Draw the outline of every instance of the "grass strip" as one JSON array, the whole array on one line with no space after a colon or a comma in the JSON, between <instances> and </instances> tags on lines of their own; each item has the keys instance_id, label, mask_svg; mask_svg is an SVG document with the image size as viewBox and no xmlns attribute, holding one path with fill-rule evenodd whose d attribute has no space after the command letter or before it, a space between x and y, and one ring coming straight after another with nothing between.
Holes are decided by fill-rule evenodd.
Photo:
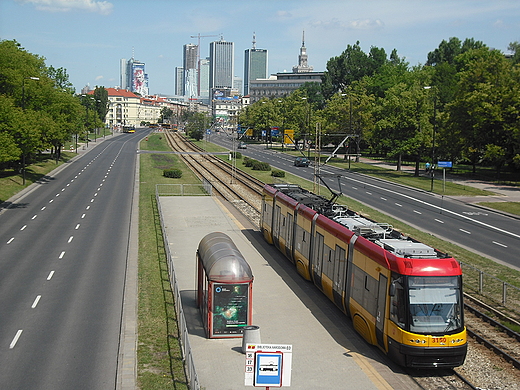
<instances>
[{"instance_id":1,"label":"grass strip","mask_svg":"<svg viewBox=\"0 0 520 390\"><path fill-rule=\"evenodd\" d=\"M172 154L141 153L140 158L140 176L139 255L139 301L138 308L139 338L137 355L138 359L138 385L142 390L188 389L180 345L173 295L169 280L167 261L155 195L156 184L189 183L201 183L178 157ZM152 134L140 143L140 150L170 151L163 134ZM163 177L163 169L180 169L183 173L182 178L176 179Z\"/></svg>"},{"instance_id":2,"label":"grass strip","mask_svg":"<svg viewBox=\"0 0 520 390\"><path fill-rule=\"evenodd\" d=\"M55 159L49 153L39 154L32 158L33 162L26 166L26 182L24 187L23 182L23 175L21 169L21 165L15 169L16 168L10 168L0 171L0 204L32 184L43 178L56 168L72 159L77 154L69 152L62 152L57 164Z\"/></svg>"}]
</instances>

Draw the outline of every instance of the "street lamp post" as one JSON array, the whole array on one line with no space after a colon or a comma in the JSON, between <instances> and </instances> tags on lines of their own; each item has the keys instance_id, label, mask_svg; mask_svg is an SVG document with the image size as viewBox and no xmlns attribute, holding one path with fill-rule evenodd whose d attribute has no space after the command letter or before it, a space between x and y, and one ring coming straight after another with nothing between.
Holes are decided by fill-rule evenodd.
<instances>
[{"instance_id":1,"label":"street lamp post","mask_svg":"<svg viewBox=\"0 0 520 390\"><path fill-rule=\"evenodd\" d=\"M25 186L26 182L26 151L22 149L22 185ZM24 77L23 81L22 82L22 110L25 111L25 80L40 80L39 77Z\"/></svg>"},{"instance_id":2,"label":"street lamp post","mask_svg":"<svg viewBox=\"0 0 520 390\"><path fill-rule=\"evenodd\" d=\"M432 160L430 169L431 183L431 192L433 192L434 188L434 175L435 159L436 157L435 152L436 130L437 124L436 120L437 100L437 93L436 95L434 88L433 90L434 94L433 107L433 118L432 141ZM424 89L432 89L432 86L425 86Z\"/></svg>"},{"instance_id":3,"label":"street lamp post","mask_svg":"<svg viewBox=\"0 0 520 390\"><path fill-rule=\"evenodd\" d=\"M279 101L277 102L282 104L282 140L281 147L282 153L284 152L285 134L285 105L282 103L285 103L281 100L277 100Z\"/></svg>"},{"instance_id":4,"label":"street lamp post","mask_svg":"<svg viewBox=\"0 0 520 390\"><path fill-rule=\"evenodd\" d=\"M305 144L307 144L307 132L310 136L311 135L310 128L311 111L311 107L309 101L307 97L302 97L301 99L306 101L307 106L306 121L306 127L305 140ZM307 151L308 149L308 158L310 158L310 146L309 144Z\"/></svg>"}]
</instances>

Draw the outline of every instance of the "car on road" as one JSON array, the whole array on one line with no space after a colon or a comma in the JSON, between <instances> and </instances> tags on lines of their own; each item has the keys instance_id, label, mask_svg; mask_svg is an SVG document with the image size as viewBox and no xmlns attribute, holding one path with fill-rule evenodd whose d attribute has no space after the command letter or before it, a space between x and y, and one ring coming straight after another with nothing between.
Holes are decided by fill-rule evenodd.
<instances>
[{"instance_id":1,"label":"car on road","mask_svg":"<svg viewBox=\"0 0 520 390\"><path fill-rule=\"evenodd\" d=\"M296 157L294 161L294 165L298 167L308 167L310 163L310 161L308 158L304 157Z\"/></svg>"},{"instance_id":2,"label":"car on road","mask_svg":"<svg viewBox=\"0 0 520 390\"><path fill-rule=\"evenodd\" d=\"M247 144L244 142L240 142L238 146L238 149L247 149Z\"/></svg>"}]
</instances>

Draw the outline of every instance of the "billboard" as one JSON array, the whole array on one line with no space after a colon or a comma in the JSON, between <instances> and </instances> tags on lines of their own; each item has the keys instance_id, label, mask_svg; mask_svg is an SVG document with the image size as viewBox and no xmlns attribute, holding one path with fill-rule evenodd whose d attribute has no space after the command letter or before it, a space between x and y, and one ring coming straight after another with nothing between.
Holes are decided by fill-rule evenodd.
<instances>
[{"instance_id":1,"label":"billboard","mask_svg":"<svg viewBox=\"0 0 520 390\"><path fill-rule=\"evenodd\" d=\"M247 325L249 305L249 283L235 284L227 284L213 283L213 305L212 309L213 317L213 335L242 334L242 327Z\"/></svg>"},{"instance_id":2,"label":"billboard","mask_svg":"<svg viewBox=\"0 0 520 390\"><path fill-rule=\"evenodd\" d=\"M147 96L147 88L146 77L144 69L144 64L140 63L134 63L132 66L132 92L136 92L143 96Z\"/></svg>"}]
</instances>

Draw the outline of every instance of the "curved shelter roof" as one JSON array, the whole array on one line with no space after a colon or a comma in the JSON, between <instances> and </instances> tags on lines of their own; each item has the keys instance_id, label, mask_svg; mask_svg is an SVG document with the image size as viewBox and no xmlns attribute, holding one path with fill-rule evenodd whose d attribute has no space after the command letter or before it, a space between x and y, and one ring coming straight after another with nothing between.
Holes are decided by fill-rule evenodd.
<instances>
[{"instance_id":1,"label":"curved shelter roof","mask_svg":"<svg viewBox=\"0 0 520 390\"><path fill-rule=\"evenodd\" d=\"M210 281L221 282L249 282L253 280L253 275L249 265L233 242L229 236L221 232L214 232L207 235L199 242L198 253L204 269Z\"/></svg>"}]
</instances>

